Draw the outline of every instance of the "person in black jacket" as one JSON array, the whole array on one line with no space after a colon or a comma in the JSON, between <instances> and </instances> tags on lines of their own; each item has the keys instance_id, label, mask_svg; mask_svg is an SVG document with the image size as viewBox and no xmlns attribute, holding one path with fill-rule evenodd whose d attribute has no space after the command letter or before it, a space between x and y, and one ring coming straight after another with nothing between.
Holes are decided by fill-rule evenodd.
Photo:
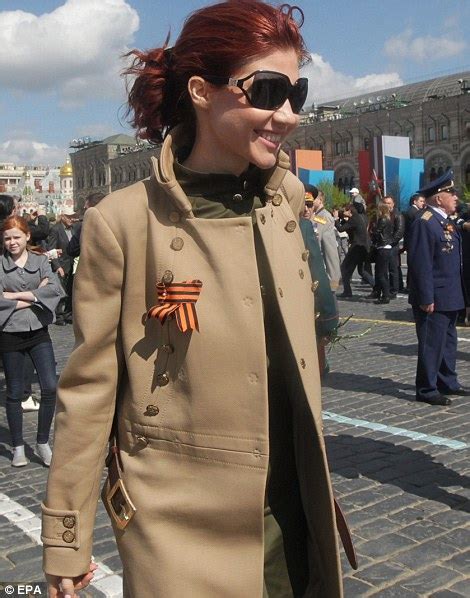
<instances>
[{"instance_id":1,"label":"person in black jacket","mask_svg":"<svg viewBox=\"0 0 470 598\"><path fill-rule=\"evenodd\" d=\"M415 193L410 197L409 204L409 209L403 213L404 221L405 229L404 227L403 250L405 251L407 250L408 242L410 231L411 226L414 220L418 214L425 206L425 198L419 193Z\"/></svg>"},{"instance_id":2,"label":"person in black jacket","mask_svg":"<svg viewBox=\"0 0 470 598\"><path fill-rule=\"evenodd\" d=\"M376 304L388 304L390 301L390 293L389 270L392 253L393 229L389 207L385 203L381 202L377 207L376 221L372 227L371 236L373 245L375 249L376 260L375 271L375 290L377 297Z\"/></svg>"},{"instance_id":3,"label":"person in black jacket","mask_svg":"<svg viewBox=\"0 0 470 598\"><path fill-rule=\"evenodd\" d=\"M352 297L352 291L350 282L355 268L361 269L367 257L369 248L369 240L368 233L364 218L360 215L352 204L348 204L343 209L343 216L340 220L338 211L334 210L335 226L339 232L347 232L349 239L349 250L341 266L342 279L343 283L343 293L338 296L342 298L348 298ZM363 269L363 276L372 287L374 284L374 279L367 271Z\"/></svg>"},{"instance_id":4,"label":"person in black jacket","mask_svg":"<svg viewBox=\"0 0 470 598\"><path fill-rule=\"evenodd\" d=\"M403 289L403 280L400 286L400 251L399 242L404 238L405 222L404 217L399 211L395 209L395 201L393 197L389 195L383 198L383 202L389 207L393 229L392 248L391 257L389 266L390 288L390 298L392 299L396 298L398 292Z\"/></svg>"},{"instance_id":5,"label":"person in black jacket","mask_svg":"<svg viewBox=\"0 0 470 598\"><path fill-rule=\"evenodd\" d=\"M79 221L72 225L72 236L68 244L67 249L67 253L70 257L74 258L79 257L80 253L80 242L83 220L84 219L80 219ZM85 201L83 212L84 214L89 207L95 207L105 196L105 194L101 192L94 192L89 194Z\"/></svg>"},{"instance_id":6,"label":"person in black jacket","mask_svg":"<svg viewBox=\"0 0 470 598\"><path fill-rule=\"evenodd\" d=\"M28 223L31 235L31 245L40 247L45 249L47 240L50 230L50 224L48 218L44 215L39 215L37 211L34 211L30 216Z\"/></svg>"}]
</instances>

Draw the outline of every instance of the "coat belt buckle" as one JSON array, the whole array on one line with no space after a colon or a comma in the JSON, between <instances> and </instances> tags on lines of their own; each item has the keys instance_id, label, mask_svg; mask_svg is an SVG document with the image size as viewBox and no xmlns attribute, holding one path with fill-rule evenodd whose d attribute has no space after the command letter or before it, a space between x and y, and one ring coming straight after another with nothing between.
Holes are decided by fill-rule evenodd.
<instances>
[{"instance_id":1,"label":"coat belt buckle","mask_svg":"<svg viewBox=\"0 0 470 598\"><path fill-rule=\"evenodd\" d=\"M137 511L129 496L122 479L118 479L112 488L106 492L105 498L108 509L108 511L114 520L119 529L123 530L128 524Z\"/></svg>"}]
</instances>

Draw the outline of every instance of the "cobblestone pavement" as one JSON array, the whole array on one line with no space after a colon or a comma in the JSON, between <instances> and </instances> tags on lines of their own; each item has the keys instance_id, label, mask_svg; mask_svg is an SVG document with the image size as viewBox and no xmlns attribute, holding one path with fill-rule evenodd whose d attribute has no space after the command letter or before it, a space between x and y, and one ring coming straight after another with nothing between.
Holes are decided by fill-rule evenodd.
<instances>
[{"instance_id":1,"label":"cobblestone pavement","mask_svg":"<svg viewBox=\"0 0 470 598\"><path fill-rule=\"evenodd\" d=\"M355 573L343 559L346 598L373 596L408 598L420 596L437 598L470 597L470 428L469 423L470 399L457 397L449 407L432 407L414 401L416 338L406 297L400 297L385 307L364 301L369 288L355 282L353 299L340 301L341 317L355 314L343 330L344 335L368 334L344 342L346 350L337 345L328 355L331 371L324 383L325 434L335 491L346 513L355 538L360 567ZM38 543L37 520L48 471L33 457L30 465L18 471L10 467L9 440L4 407L4 383L2 375L0 382L0 582L41 580L41 549ZM120 596L120 581L121 565L104 510L100 504L96 524L94 556L103 565L102 578L84 596ZM459 328L458 370L462 384L470 386L470 329ZM52 327L51 331L60 372L71 349L73 341L71 327ZM26 442L34 445L36 413L27 413L25 417Z\"/></svg>"}]
</instances>

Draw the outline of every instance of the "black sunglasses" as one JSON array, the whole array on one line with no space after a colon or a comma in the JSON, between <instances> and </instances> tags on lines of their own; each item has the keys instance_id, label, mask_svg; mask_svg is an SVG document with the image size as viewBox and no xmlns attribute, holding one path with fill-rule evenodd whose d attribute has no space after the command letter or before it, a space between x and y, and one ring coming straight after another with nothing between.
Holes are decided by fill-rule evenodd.
<instances>
[{"instance_id":1,"label":"black sunglasses","mask_svg":"<svg viewBox=\"0 0 470 598\"><path fill-rule=\"evenodd\" d=\"M257 108L265 110L275 110L279 108L289 99L293 113L298 114L301 110L307 97L308 89L308 78L299 78L293 85L286 75L274 71L262 70L258 70L243 78L237 79L229 77L223 77L215 76L203 77L210 83L222 85L235 86L242 90L247 99L251 105ZM253 78L253 80L248 90L244 88L245 82Z\"/></svg>"}]
</instances>

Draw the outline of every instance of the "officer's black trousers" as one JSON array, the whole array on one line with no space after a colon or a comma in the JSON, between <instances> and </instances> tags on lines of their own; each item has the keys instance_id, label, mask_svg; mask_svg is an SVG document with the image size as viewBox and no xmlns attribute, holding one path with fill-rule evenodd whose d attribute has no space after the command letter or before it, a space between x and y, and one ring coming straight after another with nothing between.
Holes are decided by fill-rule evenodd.
<instances>
[{"instance_id":1,"label":"officer's black trousers","mask_svg":"<svg viewBox=\"0 0 470 598\"><path fill-rule=\"evenodd\" d=\"M426 313L417 306L413 306L413 310L418 340L418 358L416 378L416 395L429 398L438 395L440 391L454 390L460 387L456 373L457 334L456 329L457 311L451 311Z\"/></svg>"}]
</instances>

